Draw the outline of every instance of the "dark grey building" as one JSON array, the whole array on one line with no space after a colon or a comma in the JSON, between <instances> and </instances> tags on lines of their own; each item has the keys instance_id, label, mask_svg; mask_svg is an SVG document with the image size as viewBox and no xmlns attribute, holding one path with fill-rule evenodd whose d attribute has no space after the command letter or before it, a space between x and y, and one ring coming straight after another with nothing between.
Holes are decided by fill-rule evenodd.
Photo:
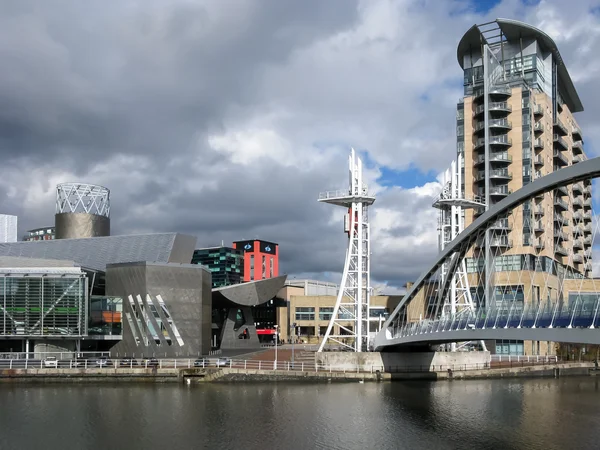
<instances>
[{"instance_id":1,"label":"dark grey building","mask_svg":"<svg viewBox=\"0 0 600 450\"><path fill-rule=\"evenodd\" d=\"M207 354L211 348L211 275L207 269L199 265L164 263L138 262L136 263L109 264L106 271L106 296L122 297L123 301L123 329L122 340L111 349L111 353L122 355L134 355L183 356Z\"/></svg>"},{"instance_id":2,"label":"dark grey building","mask_svg":"<svg viewBox=\"0 0 600 450\"><path fill-rule=\"evenodd\" d=\"M209 248L195 249L192 260L192 264L200 264L206 266L212 275L212 287L215 288L241 283L244 279L244 251L229 247L222 246Z\"/></svg>"}]
</instances>

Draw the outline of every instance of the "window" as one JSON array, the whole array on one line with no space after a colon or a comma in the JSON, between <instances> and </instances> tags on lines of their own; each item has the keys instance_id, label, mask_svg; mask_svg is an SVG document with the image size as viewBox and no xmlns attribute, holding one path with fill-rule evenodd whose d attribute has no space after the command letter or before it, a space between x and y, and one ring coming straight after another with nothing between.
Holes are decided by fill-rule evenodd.
<instances>
[{"instance_id":1,"label":"window","mask_svg":"<svg viewBox=\"0 0 600 450\"><path fill-rule=\"evenodd\" d=\"M266 277L266 258L263 254L262 259L262 279L265 279Z\"/></svg>"},{"instance_id":2,"label":"window","mask_svg":"<svg viewBox=\"0 0 600 450\"><path fill-rule=\"evenodd\" d=\"M332 307L320 307L319 310L319 320L323 320L327 321L331 320L333 313L334 308Z\"/></svg>"},{"instance_id":3,"label":"window","mask_svg":"<svg viewBox=\"0 0 600 450\"><path fill-rule=\"evenodd\" d=\"M387 309L383 307L379 308L372 307L369 311L369 317L375 318L382 317L386 318L389 314L388 310Z\"/></svg>"},{"instance_id":4,"label":"window","mask_svg":"<svg viewBox=\"0 0 600 450\"><path fill-rule=\"evenodd\" d=\"M250 255L250 280L254 280L254 255Z\"/></svg>"},{"instance_id":5,"label":"window","mask_svg":"<svg viewBox=\"0 0 600 450\"><path fill-rule=\"evenodd\" d=\"M270 278L274 277L274 259L272 256L270 259Z\"/></svg>"},{"instance_id":6,"label":"window","mask_svg":"<svg viewBox=\"0 0 600 450\"><path fill-rule=\"evenodd\" d=\"M507 355L524 355L524 348L523 341L513 340L496 340L496 354Z\"/></svg>"},{"instance_id":7,"label":"window","mask_svg":"<svg viewBox=\"0 0 600 450\"><path fill-rule=\"evenodd\" d=\"M298 321L314 320L315 318L315 308L313 307L296 307L295 310L295 320Z\"/></svg>"}]
</instances>

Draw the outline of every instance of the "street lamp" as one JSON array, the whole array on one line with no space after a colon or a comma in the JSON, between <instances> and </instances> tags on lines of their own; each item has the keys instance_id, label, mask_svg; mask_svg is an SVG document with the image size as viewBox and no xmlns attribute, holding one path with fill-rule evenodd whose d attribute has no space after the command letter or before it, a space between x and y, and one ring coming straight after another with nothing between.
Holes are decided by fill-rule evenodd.
<instances>
[{"instance_id":1,"label":"street lamp","mask_svg":"<svg viewBox=\"0 0 600 450\"><path fill-rule=\"evenodd\" d=\"M274 325L275 331L275 353L274 366L274 370L278 369L277 368L278 347L278 325Z\"/></svg>"}]
</instances>

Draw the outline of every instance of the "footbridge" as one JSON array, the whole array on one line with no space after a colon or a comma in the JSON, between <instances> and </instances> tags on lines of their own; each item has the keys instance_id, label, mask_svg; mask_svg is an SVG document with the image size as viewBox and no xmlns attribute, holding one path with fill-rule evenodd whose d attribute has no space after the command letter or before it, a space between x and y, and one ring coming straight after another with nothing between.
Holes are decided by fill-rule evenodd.
<instances>
[{"instance_id":1,"label":"footbridge","mask_svg":"<svg viewBox=\"0 0 600 450\"><path fill-rule=\"evenodd\" d=\"M446 247L408 290L404 297L384 323L373 343L374 350L383 351L397 346L485 340L521 340L600 344L600 280L592 277L592 248L598 229L598 220L593 220L591 194L592 180L600 176L600 157L573 164L544 176L538 172L534 181L513 193L505 192L503 198L486 210L476 211L475 220ZM464 296L469 294L471 306L449 312L446 307L462 263L466 265L466 287Z\"/></svg>"}]
</instances>

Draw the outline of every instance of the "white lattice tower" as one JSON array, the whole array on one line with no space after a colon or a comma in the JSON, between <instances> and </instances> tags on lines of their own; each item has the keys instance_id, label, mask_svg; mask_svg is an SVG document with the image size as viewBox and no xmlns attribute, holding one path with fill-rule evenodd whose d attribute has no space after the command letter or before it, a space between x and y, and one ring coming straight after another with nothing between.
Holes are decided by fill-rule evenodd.
<instances>
[{"instance_id":1,"label":"white lattice tower","mask_svg":"<svg viewBox=\"0 0 600 450\"><path fill-rule=\"evenodd\" d=\"M334 310L325 334L318 351L322 351L329 344L336 344L353 351L367 351L369 347L369 310L371 289L370 282L370 232L368 216L368 206L374 203L376 197L369 195L367 186L363 182L361 160L352 148L349 158L349 189L320 193L318 201L341 206L347 209L344 222L344 229L349 238L341 284Z\"/></svg>"},{"instance_id":2,"label":"white lattice tower","mask_svg":"<svg viewBox=\"0 0 600 450\"><path fill-rule=\"evenodd\" d=\"M444 173L442 179L443 187L440 196L432 205L440 210L438 227L439 251L443 251L448 243L458 236L464 230L464 210L468 208L478 208L486 206L479 198L466 199L462 191L461 172L461 162L463 155L459 153L457 162L453 161L450 168ZM474 306L466 270L466 264L464 258L459 262L454 276L450 283L448 293L444 297L444 302L441 309L442 316L459 313L466 310L474 310ZM440 280L442 286L447 276L450 262L448 261L441 267ZM451 349L455 351L456 345L452 344Z\"/></svg>"},{"instance_id":3,"label":"white lattice tower","mask_svg":"<svg viewBox=\"0 0 600 450\"><path fill-rule=\"evenodd\" d=\"M93 214L110 218L110 192L107 188L97 185L81 183L63 183L57 185L56 210L56 214L67 213L82 213Z\"/></svg>"}]
</instances>

